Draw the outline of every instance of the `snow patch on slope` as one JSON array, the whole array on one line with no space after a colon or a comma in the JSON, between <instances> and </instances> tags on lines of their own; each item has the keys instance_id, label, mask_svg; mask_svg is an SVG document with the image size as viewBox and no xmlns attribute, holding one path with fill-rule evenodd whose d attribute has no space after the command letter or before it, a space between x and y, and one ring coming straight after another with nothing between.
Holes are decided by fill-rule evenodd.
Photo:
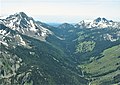
<instances>
[{"instance_id":1,"label":"snow patch on slope","mask_svg":"<svg viewBox=\"0 0 120 85\"><path fill-rule=\"evenodd\" d=\"M8 44L6 42L2 41L0 41L0 46L2 44L6 46L8 46Z\"/></svg>"},{"instance_id":2,"label":"snow patch on slope","mask_svg":"<svg viewBox=\"0 0 120 85\"><path fill-rule=\"evenodd\" d=\"M35 31L36 33L37 30L32 20L30 20L31 28L30 29L31 31Z\"/></svg>"},{"instance_id":3,"label":"snow patch on slope","mask_svg":"<svg viewBox=\"0 0 120 85\"><path fill-rule=\"evenodd\" d=\"M21 42L17 44L19 45L20 44L25 46L27 44L25 42L20 35L17 34L15 37L15 39L19 42Z\"/></svg>"}]
</instances>

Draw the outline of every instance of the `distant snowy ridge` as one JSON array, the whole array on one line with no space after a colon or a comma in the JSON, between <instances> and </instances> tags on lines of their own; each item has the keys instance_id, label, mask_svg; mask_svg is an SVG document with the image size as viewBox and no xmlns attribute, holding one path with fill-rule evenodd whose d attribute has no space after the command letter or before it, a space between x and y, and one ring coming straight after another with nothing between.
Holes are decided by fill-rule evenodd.
<instances>
[{"instance_id":1,"label":"distant snowy ridge","mask_svg":"<svg viewBox=\"0 0 120 85\"><path fill-rule=\"evenodd\" d=\"M105 18L99 18L101 17L98 18L94 20L83 20L77 24L76 23L76 27L85 28L112 28L110 27L115 28L120 28L119 24L120 26L120 23L112 21L113 20L108 20Z\"/></svg>"}]
</instances>

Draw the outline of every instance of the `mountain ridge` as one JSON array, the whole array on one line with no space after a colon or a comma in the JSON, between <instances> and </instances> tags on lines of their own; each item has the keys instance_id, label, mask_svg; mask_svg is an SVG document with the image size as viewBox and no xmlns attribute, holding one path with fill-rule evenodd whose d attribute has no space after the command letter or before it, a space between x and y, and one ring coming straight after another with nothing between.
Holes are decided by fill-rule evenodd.
<instances>
[{"instance_id":1,"label":"mountain ridge","mask_svg":"<svg viewBox=\"0 0 120 85\"><path fill-rule=\"evenodd\" d=\"M106 68L101 68L101 70L105 69L105 73L101 71L100 76L99 74L98 76L99 71L94 68L90 68L89 63L91 64L90 65L95 62L98 66L103 64L99 62L103 59L102 63L106 63L105 65L111 64L109 65L113 66L113 70L117 65L118 68L119 66L119 51L114 50L119 50L120 38L120 31L119 26L120 28L119 22L115 22L111 20L107 20L106 18L99 18L92 20L84 20L79 23L76 23L75 25L68 23L63 23L56 27L47 24L40 21L36 21L31 17L27 16L24 12L20 12L15 14L11 15L5 19L0 19L0 68L2 69L0 72L0 84L5 85L39 85L88 85L92 83L96 85L100 85L105 83L108 84L113 84L120 82L118 79L119 77L119 72L118 75L113 75L112 76L113 77L109 79L113 81L112 82L108 82L108 78L106 81L98 81L100 80L96 78L101 76L106 79L106 72L111 72L111 75L115 72L117 73L119 69L112 71L110 69L106 70ZM114 56L115 60L117 60L117 63L112 60L108 63L107 60L111 59L112 51L116 52L117 56ZM88 73L95 73L92 76ZM84 66L86 66L86 69L83 69ZM110 51L109 54L106 50ZM100 82L101 83L96 83L96 81ZM107 76L111 76L108 73ZM114 27L114 23L116 23L115 25ZM95 65L91 65L94 66L95 68ZM107 57L105 56L108 55Z\"/></svg>"},{"instance_id":2,"label":"mountain ridge","mask_svg":"<svg viewBox=\"0 0 120 85\"><path fill-rule=\"evenodd\" d=\"M85 28L100 28L98 29L105 28L119 28L119 24L120 24L119 22L115 22L111 20L107 20L106 18L101 18L99 17L93 20L83 20L79 23L75 25L78 27Z\"/></svg>"}]
</instances>

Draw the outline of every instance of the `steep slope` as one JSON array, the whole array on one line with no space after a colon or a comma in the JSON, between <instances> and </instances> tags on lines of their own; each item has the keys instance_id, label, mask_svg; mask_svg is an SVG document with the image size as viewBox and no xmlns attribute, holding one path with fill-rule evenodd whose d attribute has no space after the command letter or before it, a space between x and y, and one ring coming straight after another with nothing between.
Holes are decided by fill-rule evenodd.
<instances>
[{"instance_id":1,"label":"steep slope","mask_svg":"<svg viewBox=\"0 0 120 85\"><path fill-rule=\"evenodd\" d=\"M19 68L20 68L23 63L21 58L13 52L8 51L11 49L14 49L18 46L23 46L21 47L29 48L29 45L27 43L20 34L3 25L4 24L0 24L0 69L1 67L0 74L0 84L3 85L10 85L10 84L12 85L13 83L13 81L16 82L16 80L14 80L14 76L17 75L17 72Z\"/></svg>"},{"instance_id":2,"label":"steep slope","mask_svg":"<svg viewBox=\"0 0 120 85\"><path fill-rule=\"evenodd\" d=\"M42 40L39 38L34 37L26 33L31 33L31 27L29 27L30 25L28 24L29 20L28 21L25 25L25 23L17 24L17 22L14 22L14 25L15 24L19 25L18 29L15 25L15 27L10 26L10 23L13 23L13 18L14 15L12 15L12 20L10 17L6 19L1 19L0 28L0 49L1 47L0 54L1 52L0 57L0 66L2 70L0 72L0 84L5 85L49 85L85 85L87 84L87 80L83 78L80 74L81 74L81 71L78 71L76 68L76 64L73 64L74 61L70 60L66 54L58 47L47 41L46 42ZM24 17L22 13L22 18L25 19L26 19L25 15L24 13ZM20 29L24 31L25 32L21 32ZM18 18L16 15L14 18ZM7 25L7 22L11 22L9 23ZM41 30L43 32L41 28L38 29ZM27 28L29 30L26 32ZM26 26L28 27L24 27L24 25ZM47 30L50 30L48 29L44 28ZM18 20L22 21L19 19L18 19ZM49 34L48 38L50 36Z\"/></svg>"}]
</instances>

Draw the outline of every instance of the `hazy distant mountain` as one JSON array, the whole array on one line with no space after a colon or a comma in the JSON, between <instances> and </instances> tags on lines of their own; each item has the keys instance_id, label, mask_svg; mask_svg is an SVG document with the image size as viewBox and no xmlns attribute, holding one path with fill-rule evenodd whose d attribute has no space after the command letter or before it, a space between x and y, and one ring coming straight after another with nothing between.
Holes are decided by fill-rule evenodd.
<instances>
[{"instance_id":1,"label":"hazy distant mountain","mask_svg":"<svg viewBox=\"0 0 120 85\"><path fill-rule=\"evenodd\" d=\"M46 23L48 24L55 27L57 27L62 23Z\"/></svg>"}]
</instances>

